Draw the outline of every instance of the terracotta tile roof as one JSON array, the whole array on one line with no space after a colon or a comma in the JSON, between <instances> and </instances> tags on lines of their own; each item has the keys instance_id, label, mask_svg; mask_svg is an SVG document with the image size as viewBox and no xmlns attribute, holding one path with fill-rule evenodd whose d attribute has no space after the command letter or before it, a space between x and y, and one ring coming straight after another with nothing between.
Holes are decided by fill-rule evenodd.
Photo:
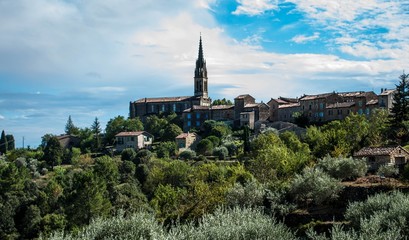
<instances>
[{"instance_id":1,"label":"terracotta tile roof","mask_svg":"<svg viewBox=\"0 0 409 240\"><path fill-rule=\"evenodd\" d=\"M146 133L150 135L151 135L151 134L145 131L136 131L134 132L121 132L115 135L115 137L121 137L134 136L138 136L144 133Z\"/></svg>"},{"instance_id":2,"label":"terracotta tile roof","mask_svg":"<svg viewBox=\"0 0 409 240\"><path fill-rule=\"evenodd\" d=\"M247 104L243 107L246 108L250 108L259 107L260 104L258 103L250 103L252 104Z\"/></svg>"},{"instance_id":3,"label":"terracotta tile roof","mask_svg":"<svg viewBox=\"0 0 409 240\"><path fill-rule=\"evenodd\" d=\"M276 99L272 99L274 100L278 103L281 104L286 104L289 102L287 101L286 101L280 98Z\"/></svg>"},{"instance_id":4,"label":"terracotta tile roof","mask_svg":"<svg viewBox=\"0 0 409 240\"><path fill-rule=\"evenodd\" d=\"M355 105L355 102L341 102L339 103L329 104L325 107L328 109L344 108L351 107Z\"/></svg>"},{"instance_id":5,"label":"terracotta tile roof","mask_svg":"<svg viewBox=\"0 0 409 240\"><path fill-rule=\"evenodd\" d=\"M326 98L336 93L333 92L332 93L328 93L313 95L306 95L300 98L300 100L313 100L317 99Z\"/></svg>"},{"instance_id":6,"label":"terracotta tile roof","mask_svg":"<svg viewBox=\"0 0 409 240\"><path fill-rule=\"evenodd\" d=\"M277 107L281 109L284 108L288 108L299 107L300 105L300 103L289 103L287 104L280 105Z\"/></svg>"},{"instance_id":7,"label":"terracotta tile roof","mask_svg":"<svg viewBox=\"0 0 409 240\"><path fill-rule=\"evenodd\" d=\"M234 105L214 105L210 108L213 110L220 110L233 109L234 107Z\"/></svg>"},{"instance_id":8,"label":"terracotta tile roof","mask_svg":"<svg viewBox=\"0 0 409 240\"><path fill-rule=\"evenodd\" d=\"M244 95L240 95L235 98L236 99L242 99L248 97L252 97L253 98L251 95L247 94L242 94Z\"/></svg>"},{"instance_id":9,"label":"terracotta tile roof","mask_svg":"<svg viewBox=\"0 0 409 240\"><path fill-rule=\"evenodd\" d=\"M378 103L378 99L373 99L369 101L365 104L368 105L377 105Z\"/></svg>"},{"instance_id":10,"label":"terracotta tile roof","mask_svg":"<svg viewBox=\"0 0 409 240\"><path fill-rule=\"evenodd\" d=\"M393 89L390 89L392 90L385 90L381 93L378 95L385 96L386 96L395 92L397 90Z\"/></svg>"},{"instance_id":11,"label":"terracotta tile roof","mask_svg":"<svg viewBox=\"0 0 409 240\"><path fill-rule=\"evenodd\" d=\"M360 157L369 156L386 156L391 154L397 147L366 147L364 148L363 148L354 154L354 156Z\"/></svg>"},{"instance_id":12,"label":"terracotta tile roof","mask_svg":"<svg viewBox=\"0 0 409 240\"><path fill-rule=\"evenodd\" d=\"M299 102L299 99L297 98L281 97L279 97L280 100L291 103L295 103Z\"/></svg>"},{"instance_id":13,"label":"terracotta tile roof","mask_svg":"<svg viewBox=\"0 0 409 240\"><path fill-rule=\"evenodd\" d=\"M359 96L363 93L365 92L362 91L356 91L352 92L342 92L338 93L339 96L344 97L355 97Z\"/></svg>"},{"instance_id":14,"label":"terracotta tile roof","mask_svg":"<svg viewBox=\"0 0 409 240\"><path fill-rule=\"evenodd\" d=\"M177 102L186 101L191 99L195 97L189 96L178 96L176 97L168 97L150 98L143 98L139 99L134 103L146 103L144 102L151 103L155 103L172 102Z\"/></svg>"},{"instance_id":15,"label":"terracotta tile roof","mask_svg":"<svg viewBox=\"0 0 409 240\"><path fill-rule=\"evenodd\" d=\"M182 133L175 138L177 139L184 139L188 137L190 135L197 136L197 134L195 133Z\"/></svg>"}]
</instances>

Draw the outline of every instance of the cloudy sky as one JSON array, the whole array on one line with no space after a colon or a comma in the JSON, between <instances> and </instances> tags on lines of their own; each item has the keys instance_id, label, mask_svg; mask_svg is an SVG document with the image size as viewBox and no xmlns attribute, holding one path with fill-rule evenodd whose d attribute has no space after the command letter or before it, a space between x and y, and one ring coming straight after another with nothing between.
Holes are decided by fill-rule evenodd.
<instances>
[{"instance_id":1,"label":"cloudy sky","mask_svg":"<svg viewBox=\"0 0 409 240\"><path fill-rule=\"evenodd\" d=\"M393 88L403 70L409 69L409 5L406 0L336 0L169 0L0 0L0 129L16 136L16 147L22 147L22 137L26 145L37 146L45 133L62 134L69 114L78 127L89 127L97 116L104 127L109 119L119 115L127 116L130 101L145 97L192 95L194 66L197 55L199 35L202 35L209 76L209 94L214 99L225 97L231 99L240 94L249 93L259 101L265 101L280 96L296 97L300 95L336 91L362 90L379 92L381 88Z\"/></svg>"}]
</instances>

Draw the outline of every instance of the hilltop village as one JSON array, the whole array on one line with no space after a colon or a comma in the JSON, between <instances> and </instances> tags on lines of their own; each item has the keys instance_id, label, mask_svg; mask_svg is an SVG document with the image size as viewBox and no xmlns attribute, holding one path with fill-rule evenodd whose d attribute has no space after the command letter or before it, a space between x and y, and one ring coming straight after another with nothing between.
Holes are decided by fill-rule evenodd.
<instances>
[{"instance_id":1,"label":"hilltop village","mask_svg":"<svg viewBox=\"0 0 409 240\"><path fill-rule=\"evenodd\" d=\"M162 114L176 113L183 121L183 131L187 132L194 128L199 130L206 120L212 120L225 122L232 127L241 127L246 125L251 129L258 129L263 126L267 127L275 122L288 122L302 124L310 123L321 124L334 120L343 120L351 113L355 113L368 116L376 109L380 108L390 110L392 103L394 90L382 89L379 96L372 91L338 92L322 93L314 95L305 95L298 97L284 97L272 98L267 103L257 102L255 98L249 94L243 94L236 97L232 105L213 105L208 92L208 74L206 65L206 61L204 57L202 40L200 36L198 56L194 73L194 96L188 96L164 97L152 98L143 98L130 102L130 111L129 116L132 118L138 117L145 123L147 116Z\"/></svg>"}]
</instances>

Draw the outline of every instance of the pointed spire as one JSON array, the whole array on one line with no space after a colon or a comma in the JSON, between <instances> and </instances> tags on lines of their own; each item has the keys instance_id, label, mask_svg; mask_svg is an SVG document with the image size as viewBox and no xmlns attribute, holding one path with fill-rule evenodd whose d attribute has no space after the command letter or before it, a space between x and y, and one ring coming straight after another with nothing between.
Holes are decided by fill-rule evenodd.
<instances>
[{"instance_id":1,"label":"pointed spire","mask_svg":"<svg viewBox=\"0 0 409 240\"><path fill-rule=\"evenodd\" d=\"M203 50L201 34L200 33L199 47L198 58L196 61L195 77L207 77L207 73L206 64L203 54Z\"/></svg>"},{"instance_id":2,"label":"pointed spire","mask_svg":"<svg viewBox=\"0 0 409 240\"><path fill-rule=\"evenodd\" d=\"M202 41L201 34L200 33L199 47L199 51L198 58L199 62L201 59L203 63L204 62L203 55Z\"/></svg>"}]
</instances>

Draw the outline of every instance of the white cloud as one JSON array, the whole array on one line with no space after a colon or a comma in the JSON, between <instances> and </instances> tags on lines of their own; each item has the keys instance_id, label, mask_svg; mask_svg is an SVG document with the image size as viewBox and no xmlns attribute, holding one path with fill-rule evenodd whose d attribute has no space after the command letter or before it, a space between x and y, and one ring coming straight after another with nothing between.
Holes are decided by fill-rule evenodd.
<instances>
[{"instance_id":1,"label":"white cloud","mask_svg":"<svg viewBox=\"0 0 409 240\"><path fill-rule=\"evenodd\" d=\"M400 1L376 0L360 1L350 0L338 1L316 0L305 1L303 0L287 0L294 3L299 12L305 13L309 22L316 27L335 32L334 47L353 56L371 59L398 56L398 52L405 50L409 47L409 25L406 20L409 16L408 11L404 11L404 3ZM363 41L369 41L371 44L362 44Z\"/></svg>"},{"instance_id":2,"label":"white cloud","mask_svg":"<svg viewBox=\"0 0 409 240\"><path fill-rule=\"evenodd\" d=\"M4 120L6 118L4 116L0 115L0 120Z\"/></svg>"},{"instance_id":3,"label":"white cloud","mask_svg":"<svg viewBox=\"0 0 409 240\"><path fill-rule=\"evenodd\" d=\"M315 32L314 34L310 36L302 35L298 35L292 38L291 41L295 42L296 43L300 44L313 41L318 39L320 35L318 32Z\"/></svg>"},{"instance_id":4,"label":"white cloud","mask_svg":"<svg viewBox=\"0 0 409 240\"><path fill-rule=\"evenodd\" d=\"M244 15L248 15L252 16L254 15L258 15L270 10L274 10L278 9L278 1L276 0L236 0L239 5L236 9L236 10L232 12L232 14L239 15L243 14Z\"/></svg>"}]
</instances>

